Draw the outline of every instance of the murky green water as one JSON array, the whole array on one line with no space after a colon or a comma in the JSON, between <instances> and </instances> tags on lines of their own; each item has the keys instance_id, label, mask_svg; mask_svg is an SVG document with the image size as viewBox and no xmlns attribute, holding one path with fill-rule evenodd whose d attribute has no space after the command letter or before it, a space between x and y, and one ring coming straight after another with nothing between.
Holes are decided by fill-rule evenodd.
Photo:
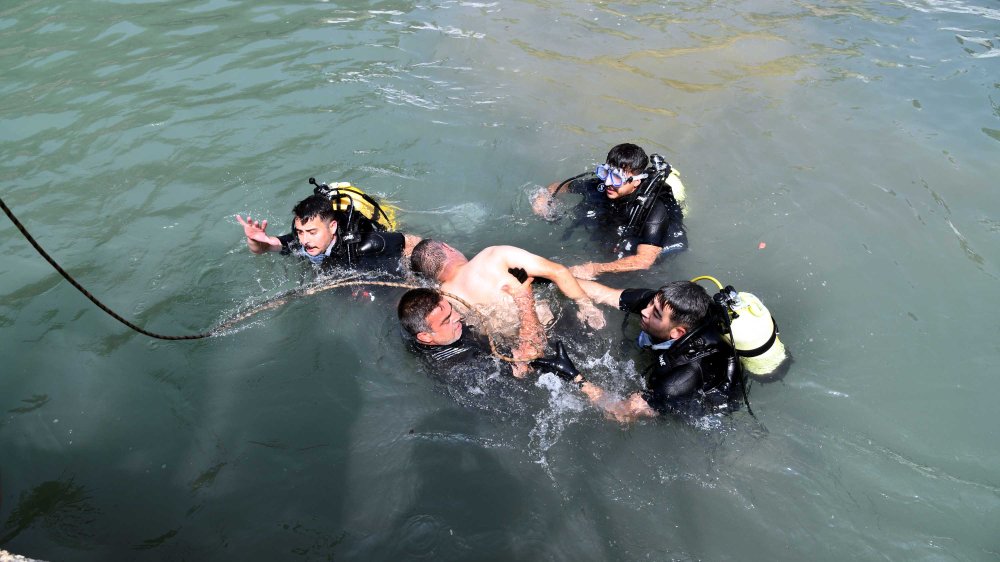
<instances>
[{"instance_id":1,"label":"murky green water","mask_svg":"<svg viewBox=\"0 0 1000 562\"><path fill-rule=\"evenodd\" d=\"M996 445L996 305L1000 232L1000 9L987 0L905 0L898 2L400 2L135 1L62 3L10 0L0 7L0 194L47 250L106 304L154 332L200 333L239 308L298 285L305 269L293 260L247 254L235 212L268 218L280 234L309 177L349 180L400 204L405 230L447 240L470 253L496 243L514 244L573 265L594 257L592 248L561 242L562 229L531 217L526 195L540 185L584 171L617 142L636 141L681 169L688 189L690 250L649 272L604 279L611 284L640 286L709 273L760 296L778 318L795 361L785 381L752 387L755 420L740 412L720 426L694 427L670 420L621 427L600 417L552 380L503 390L494 403L442 393L401 345L392 309L399 294L387 289L372 303L339 291L297 301L228 336L192 342L160 342L132 333L89 303L43 261L5 218L0 224L0 370L0 547L47 560L457 559L652 560L987 560L999 558L1000 458ZM564 335L592 377L625 394L639 379L612 311L608 330Z\"/></svg>"}]
</instances>

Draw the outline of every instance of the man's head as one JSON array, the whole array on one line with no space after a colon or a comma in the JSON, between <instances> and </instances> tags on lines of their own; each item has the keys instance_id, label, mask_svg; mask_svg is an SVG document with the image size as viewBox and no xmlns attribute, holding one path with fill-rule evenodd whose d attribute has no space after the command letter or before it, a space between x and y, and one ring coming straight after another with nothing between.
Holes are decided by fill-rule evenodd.
<instances>
[{"instance_id":1,"label":"man's head","mask_svg":"<svg viewBox=\"0 0 1000 562\"><path fill-rule=\"evenodd\" d=\"M642 148L634 144L626 143L614 146L609 152L606 159L606 175L604 179L606 188L606 194L609 199L615 199L629 195L639 187L643 178L639 177L643 174L649 162L648 156ZM615 186L614 184L622 181L621 185Z\"/></svg>"},{"instance_id":2,"label":"man's head","mask_svg":"<svg viewBox=\"0 0 1000 562\"><path fill-rule=\"evenodd\" d=\"M437 291L432 289L421 288L408 291L402 296L397 308L397 315L404 329L419 342L428 345L447 345L455 342L461 337L463 328L461 317L454 309L450 302Z\"/></svg>"},{"instance_id":3,"label":"man's head","mask_svg":"<svg viewBox=\"0 0 1000 562\"><path fill-rule=\"evenodd\" d=\"M338 213L333 210L330 200L321 195L313 195L301 201L293 208L294 217L293 228L303 249L310 255L314 256L324 253L336 237Z\"/></svg>"},{"instance_id":4,"label":"man's head","mask_svg":"<svg viewBox=\"0 0 1000 562\"><path fill-rule=\"evenodd\" d=\"M424 239L414 247L411 256L411 269L415 272L435 280L442 281L441 277L447 267L453 263L468 261L462 254L444 242L431 239Z\"/></svg>"},{"instance_id":5,"label":"man's head","mask_svg":"<svg viewBox=\"0 0 1000 562\"><path fill-rule=\"evenodd\" d=\"M712 300L705 289L691 281L673 281L661 287L657 294L643 310L641 324L642 329L654 338L662 341L678 339L703 322L709 313Z\"/></svg>"}]
</instances>

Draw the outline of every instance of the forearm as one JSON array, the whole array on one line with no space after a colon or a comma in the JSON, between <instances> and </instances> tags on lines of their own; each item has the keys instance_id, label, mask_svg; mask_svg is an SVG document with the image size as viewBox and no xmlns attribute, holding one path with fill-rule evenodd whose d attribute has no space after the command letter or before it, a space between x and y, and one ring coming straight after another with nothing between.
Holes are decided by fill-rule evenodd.
<instances>
[{"instance_id":1,"label":"forearm","mask_svg":"<svg viewBox=\"0 0 1000 562\"><path fill-rule=\"evenodd\" d=\"M542 355L545 345L545 333L536 313L533 295L530 290L513 296L518 313L520 324L518 339L519 344L514 353L515 358L521 360L528 360L536 358Z\"/></svg>"},{"instance_id":2,"label":"forearm","mask_svg":"<svg viewBox=\"0 0 1000 562\"><path fill-rule=\"evenodd\" d=\"M589 301L590 297L581 286L578 279L575 278L568 268L560 266L550 278L565 296L575 301L585 300Z\"/></svg>"},{"instance_id":3,"label":"forearm","mask_svg":"<svg viewBox=\"0 0 1000 562\"><path fill-rule=\"evenodd\" d=\"M659 247L648 245L640 245L640 250L636 254L624 257L615 261L602 263L594 262L590 264L593 268L594 274L623 272L643 270L649 269L655 262L661 250Z\"/></svg>"},{"instance_id":4,"label":"forearm","mask_svg":"<svg viewBox=\"0 0 1000 562\"><path fill-rule=\"evenodd\" d=\"M578 279L578 283L581 287L594 302L618 308L620 298L623 290L609 287L593 281Z\"/></svg>"}]
</instances>

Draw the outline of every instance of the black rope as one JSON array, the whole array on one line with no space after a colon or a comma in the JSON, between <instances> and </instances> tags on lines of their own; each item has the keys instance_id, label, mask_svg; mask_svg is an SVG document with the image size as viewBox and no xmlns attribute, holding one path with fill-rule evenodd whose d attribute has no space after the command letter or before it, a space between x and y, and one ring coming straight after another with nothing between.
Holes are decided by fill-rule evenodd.
<instances>
[{"instance_id":1,"label":"black rope","mask_svg":"<svg viewBox=\"0 0 1000 562\"><path fill-rule=\"evenodd\" d=\"M214 335L214 331L191 335L174 336L158 334L144 329L124 318L104 304L83 287L52 258L47 253L35 240L7 206L0 197L0 207L21 233L41 256L65 279L93 303L113 318L137 332L156 339L167 340L190 340L207 338Z\"/></svg>"},{"instance_id":2,"label":"black rope","mask_svg":"<svg viewBox=\"0 0 1000 562\"><path fill-rule=\"evenodd\" d=\"M139 333L156 339L167 340L191 340L207 338L222 334L261 312L278 308L293 298L304 297L335 288L354 285L371 285L413 289L416 285L389 281L340 279L321 282L315 285L294 289L270 299L244 312L234 314L207 332L190 335L173 336L154 333L140 327L119 315L95 297L81 285L52 258L48 254L37 242L7 206L0 197L0 207L21 233L42 257L65 279L99 308L124 325ZM492 353L501 360L512 362L526 362L538 357L533 357L520 360L505 356L497 350L491 331L488 335ZM441 291L441 293L461 303L474 313L473 308L468 302L453 294Z\"/></svg>"}]
</instances>

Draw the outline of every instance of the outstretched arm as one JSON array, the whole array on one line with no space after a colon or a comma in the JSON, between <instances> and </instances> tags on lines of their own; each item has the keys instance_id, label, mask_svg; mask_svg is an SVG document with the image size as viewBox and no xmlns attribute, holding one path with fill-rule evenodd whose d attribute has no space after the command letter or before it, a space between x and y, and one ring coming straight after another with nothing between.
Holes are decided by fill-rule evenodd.
<instances>
[{"instance_id":1,"label":"outstretched arm","mask_svg":"<svg viewBox=\"0 0 1000 562\"><path fill-rule=\"evenodd\" d=\"M270 236L266 234L267 220L259 221L254 221L249 215L245 221L240 215L236 215L238 222L243 226L249 250L255 254L261 254L270 251L280 251L282 247L280 240L276 237Z\"/></svg>"},{"instance_id":2,"label":"outstretched arm","mask_svg":"<svg viewBox=\"0 0 1000 562\"><path fill-rule=\"evenodd\" d=\"M609 416L621 422L630 422L642 417L652 417L657 415L656 411L650 406L640 394L636 393L623 400L618 399L599 386L585 380L573 363L561 342L557 342L555 354L537 359L531 365L539 369L551 372L563 379L577 384L592 404L601 409Z\"/></svg>"},{"instance_id":3,"label":"outstretched arm","mask_svg":"<svg viewBox=\"0 0 1000 562\"><path fill-rule=\"evenodd\" d=\"M579 279L594 279L602 273L608 273L632 271L649 269L655 262L662 251L662 247L646 244L638 244L636 254L624 257L615 261L602 263L598 262L590 262L570 267L570 271Z\"/></svg>"},{"instance_id":4,"label":"outstretched arm","mask_svg":"<svg viewBox=\"0 0 1000 562\"><path fill-rule=\"evenodd\" d=\"M579 310L578 317L594 329L601 329L605 324L603 314L596 308L588 295L580 286L577 280L566 267L516 247L510 246L497 247L497 251L501 253L505 269L516 268L522 268L529 276L547 278L554 282L565 295L576 302Z\"/></svg>"},{"instance_id":5,"label":"outstretched arm","mask_svg":"<svg viewBox=\"0 0 1000 562\"><path fill-rule=\"evenodd\" d=\"M619 306L620 300L623 290L609 287L593 281L578 279L578 282L581 287L594 302L605 305L617 308Z\"/></svg>"}]
</instances>

